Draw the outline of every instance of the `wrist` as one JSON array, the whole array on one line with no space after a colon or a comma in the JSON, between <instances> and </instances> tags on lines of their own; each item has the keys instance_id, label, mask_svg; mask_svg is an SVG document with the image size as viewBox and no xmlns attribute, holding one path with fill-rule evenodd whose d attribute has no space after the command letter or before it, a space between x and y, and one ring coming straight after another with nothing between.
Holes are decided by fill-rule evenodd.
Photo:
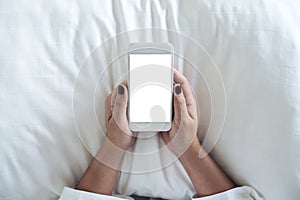
<instances>
[{"instance_id":1,"label":"wrist","mask_svg":"<svg viewBox=\"0 0 300 200\"><path fill-rule=\"evenodd\" d=\"M105 138L98 152L95 157L98 161L109 167L113 169L119 170L121 164L125 153L125 152L126 151L112 143L108 138Z\"/></svg>"},{"instance_id":2,"label":"wrist","mask_svg":"<svg viewBox=\"0 0 300 200\"><path fill-rule=\"evenodd\" d=\"M132 135L128 132L118 130L114 130L112 131L107 131L105 140L106 140L107 143L110 143L117 148L123 150L125 152L126 152L128 148L132 145Z\"/></svg>"},{"instance_id":3,"label":"wrist","mask_svg":"<svg viewBox=\"0 0 300 200\"><path fill-rule=\"evenodd\" d=\"M180 162L181 161L183 165L188 164L189 162L194 160L195 159L199 159L199 153L203 151L206 153L204 149L202 147L197 137L196 136L192 143L182 155L180 158Z\"/></svg>"}]
</instances>

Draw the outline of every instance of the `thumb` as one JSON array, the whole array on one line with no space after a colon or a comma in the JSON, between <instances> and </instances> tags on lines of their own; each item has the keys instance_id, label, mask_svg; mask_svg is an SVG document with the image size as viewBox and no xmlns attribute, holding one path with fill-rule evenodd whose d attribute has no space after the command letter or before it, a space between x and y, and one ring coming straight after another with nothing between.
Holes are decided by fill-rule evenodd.
<instances>
[{"instance_id":1,"label":"thumb","mask_svg":"<svg viewBox=\"0 0 300 200\"><path fill-rule=\"evenodd\" d=\"M127 122L126 112L127 106L127 96L128 96L126 87L122 84L118 86L116 93L117 93L115 97L112 114L113 114L114 120L115 118L116 122L122 123Z\"/></svg>"},{"instance_id":2,"label":"thumb","mask_svg":"<svg viewBox=\"0 0 300 200\"><path fill-rule=\"evenodd\" d=\"M174 120L176 124L180 124L181 120L185 117L186 117L188 112L187 111L186 101L180 84L176 84L174 87L175 92L174 93Z\"/></svg>"}]
</instances>

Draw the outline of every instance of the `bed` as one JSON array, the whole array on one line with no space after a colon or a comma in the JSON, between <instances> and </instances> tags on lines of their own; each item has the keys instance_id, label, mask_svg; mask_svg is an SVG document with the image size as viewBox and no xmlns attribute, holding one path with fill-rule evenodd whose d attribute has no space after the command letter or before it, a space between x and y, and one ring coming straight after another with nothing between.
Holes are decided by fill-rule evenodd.
<instances>
[{"instance_id":1,"label":"bed","mask_svg":"<svg viewBox=\"0 0 300 200\"><path fill-rule=\"evenodd\" d=\"M198 135L212 156L228 175L239 185L249 185L267 200L297 200L300 196L300 25L299 1L237 0L222 1L216 0L158 1L128 0L99 1L69 0L62 1L56 0L47 2L34 0L20 2L16 0L7 1L1 0L0 11L0 199L7 200L36 199L43 200L58 199L64 187L74 187L80 178L100 146L104 130L103 117L103 103L105 98L117 84L126 78L126 49L130 42L172 42L177 53L175 67L187 77L197 98L200 119ZM139 165L141 157L136 158L128 157L124 165L125 170L121 173L115 191L127 195L133 194L173 199L183 199L193 193L191 182L178 161L174 160L158 165L154 162L158 155L154 155L145 162L150 165ZM160 140L156 139L149 141L145 139L137 143L137 152L148 152L160 147ZM132 170L137 173L128 173Z\"/></svg>"}]
</instances>

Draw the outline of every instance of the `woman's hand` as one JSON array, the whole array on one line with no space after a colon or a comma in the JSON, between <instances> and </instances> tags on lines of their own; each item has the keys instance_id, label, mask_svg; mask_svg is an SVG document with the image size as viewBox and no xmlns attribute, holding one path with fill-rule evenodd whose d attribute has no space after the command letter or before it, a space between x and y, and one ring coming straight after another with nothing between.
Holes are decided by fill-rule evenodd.
<instances>
[{"instance_id":1,"label":"woman's hand","mask_svg":"<svg viewBox=\"0 0 300 200\"><path fill-rule=\"evenodd\" d=\"M196 102L187 79L177 71L174 69L174 79L177 84L174 87L174 118L172 128L169 132L163 132L162 136L165 142L172 151L179 157L181 162L192 182L199 197L210 195L230 189L234 187L234 183L226 176L210 156L206 155L204 158L200 159L198 155L201 149L202 148L196 135L198 127L198 120L197 115Z\"/></svg>"},{"instance_id":2,"label":"woman's hand","mask_svg":"<svg viewBox=\"0 0 300 200\"><path fill-rule=\"evenodd\" d=\"M198 119L197 115L196 102L194 97L190 86L186 78L176 70L174 68L174 80L176 83L174 86L174 117L172 127L170 131L161 133L163 139L168 146L170 150L171 150L179 157L189 148L193 148L197 150L200 149L200 144L198 140L196 135L198 127Z\"/></svg>"},{"instance_id":3,"label":"woman's hand","mask_svg":"<svg viewBox=\"0 0 300 200\"><path fill-rule=\"evenodd\" d=\"M129 128L126 112L128 99L128 95L127 88L124 83L115 88L114 91L106 98L105 105L105 115L106 131L106 135L107 139L115 145L123 150L127 150L131 146L133 145L136 139L133 134L133 133Z\"/></svg>"},{"instance_id":4,"label":"woman's hand","mask_svg":"<svg viewBox=\"0 0 300 200\"><path fill-rule=\"evenodd\" d=\"M125 85L121 84L106 98L105 105L106 137L101 146L97 154L95 159L93 159L88 168L76 187L77 189L89 191L97 193L111 195L113 191L114 186L117 179L123 156L125 152L128 148L134 144L135 138L129 128L127 119L126 114L127 100L128 96L127 89Z\"/></svg>"}]
</instances>

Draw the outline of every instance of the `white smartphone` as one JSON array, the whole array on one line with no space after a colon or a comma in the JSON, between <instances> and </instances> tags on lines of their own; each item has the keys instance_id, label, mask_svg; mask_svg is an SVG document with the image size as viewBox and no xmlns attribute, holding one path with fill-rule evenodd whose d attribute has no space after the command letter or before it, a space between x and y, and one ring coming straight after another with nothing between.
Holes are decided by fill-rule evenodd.
<instances>
[{"instance_id":1,"label":"white smartphone","mask_svg":"<svg viewBox=\"0 0 300 200\"><path fill-rule=\"evenodd\" d=\"M129 126L132 131L167 131L171 129L172 121L173 80L173 69L174 49L172 44L166 43L132 43L128 49L128 86L129 93L128 102L128 112Z\"/></svg>"}]
</instances>

